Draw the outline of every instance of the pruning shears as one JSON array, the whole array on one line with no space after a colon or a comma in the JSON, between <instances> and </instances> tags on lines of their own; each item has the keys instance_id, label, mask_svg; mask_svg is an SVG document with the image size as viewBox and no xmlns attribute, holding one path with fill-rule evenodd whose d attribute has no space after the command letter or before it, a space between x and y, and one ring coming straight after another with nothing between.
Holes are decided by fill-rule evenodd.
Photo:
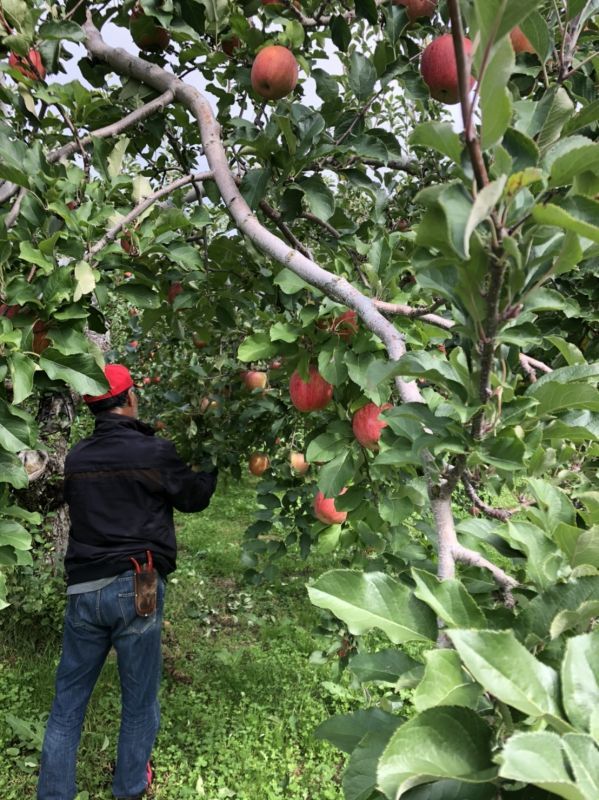
<instances>
[{"instance_id":1,"label":"pruning shears","mask_svg":"<svg viewBox=\"0 0 599 800\"><path fill-rule=\"evenodd\" d=\"M133 564L136 575L144 572L149 572L153 570L153 558L151 550L146 550L146 563L140 566L139 562L133 557L130 557L130 560Z\"/></svg>"}]
</instances>

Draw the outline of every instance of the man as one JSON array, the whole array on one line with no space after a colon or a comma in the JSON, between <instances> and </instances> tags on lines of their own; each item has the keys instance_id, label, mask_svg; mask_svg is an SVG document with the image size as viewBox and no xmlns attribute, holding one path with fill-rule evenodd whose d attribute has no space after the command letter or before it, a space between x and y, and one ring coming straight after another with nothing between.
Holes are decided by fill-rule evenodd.
<instances>
[{"instance_id":1,"label":"man","mask_svg":"<svg viewBox=\"0 0 599 800\"><path fill-rule=\"evenodd\" d=\"M108 365L104 371L111 389L101 396L83 396L96 421L94 433L71 448L65 463L65 498L70 510L71 526L65 564L67 579L67 597L62 657L57 671L55 697L45 733L37 800L72 800L77 793L75 777L77 748L88 701L111 645L116 650L122 697L122 715L113 785L114 796L126 800L142 798L151 779L149 760L159 725L160 640L165 577L176 568L176 544L172 508L191 513L206 508L216 487L216 473L194 472L180 460L172 443L154 436L153 429L137 419L138 403L129 369L120 365Z\"/></svg>"}]
</instances>

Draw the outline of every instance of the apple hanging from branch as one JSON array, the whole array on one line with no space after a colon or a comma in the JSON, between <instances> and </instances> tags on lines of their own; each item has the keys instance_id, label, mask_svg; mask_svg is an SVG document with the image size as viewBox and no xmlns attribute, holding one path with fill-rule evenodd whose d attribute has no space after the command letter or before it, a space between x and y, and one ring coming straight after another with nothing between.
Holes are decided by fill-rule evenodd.
<instances>
[{"instance_id":1,"label":"apple hanging from branch","mask_svg":"<svg viewBox=\"0 0 599 800\"><path fill-rule=\"evenodd\" d=\"M451 105L457 103L459 99L458 76L457 64L452 34L444 34L431 42L425 49L422 55L420 68L422 77L429 88L432 97L442 103ZM472 50L472 41L464 36L464 48L466 56L470 57ZM474 79L470 76L470 87L474 86Z\"/></svg>"},{"instance_id":2,"label":"apple hanging from branch","mask_svg":"<svg viewBox=\"0 0 599 800\"><path fill-rule=\"evenodd\" d=\"M346 519L349 512L343 511L337 511L335 504L335 498L326 498L320 490L315 497L313 507L314 514L318 520L328 525L335 524L342 524ZM348 490L344 487L339 494L342 495Z\"/></svg>"},{"instance_id":3,"label":"apple hanging from branch","mask_svg":"<svg viewBox=\"0 0 599 800\"><path fill-rule=\"evenodd\" d=\"M295 88L298 78L299 65L293 54L288 48L278 45L268 45L258 53L253 63L251 71L251 83L255 92L266 99L271 100L279 99L289 94Z\"/></svg>"},{"instance_id":4,"label":"apple hanging from branch","mask_svg":"<svg viewBox=\"0 0 599 800\"><path fill-rule=\"evenodd\" d=\"M306 412L324 409L329 403L333 395L333 387L319 373L315 365L309 366L309 377L307 381L304 381L297 370L291 375L289 386L289 390L291 402L299 411Z\"/></svg>"}]
</instances>

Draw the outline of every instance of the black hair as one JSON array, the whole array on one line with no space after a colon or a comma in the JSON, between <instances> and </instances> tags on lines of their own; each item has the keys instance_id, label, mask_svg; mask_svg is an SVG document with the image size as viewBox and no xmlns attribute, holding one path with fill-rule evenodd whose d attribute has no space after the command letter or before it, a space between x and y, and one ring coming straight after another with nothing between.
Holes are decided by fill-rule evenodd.
<instances>
[{"instance_id":1,"label":"black hair","mask_svg":"<svg viewBox=\"0 0 599 800\"><path fill-rule=\"evenodd\" d=\"M94 416L111 411L115 408L124 406L127 402L127 397L129 390L128 389L116 395L88 404L88 408Z\"/></svg>"}]
</instances>

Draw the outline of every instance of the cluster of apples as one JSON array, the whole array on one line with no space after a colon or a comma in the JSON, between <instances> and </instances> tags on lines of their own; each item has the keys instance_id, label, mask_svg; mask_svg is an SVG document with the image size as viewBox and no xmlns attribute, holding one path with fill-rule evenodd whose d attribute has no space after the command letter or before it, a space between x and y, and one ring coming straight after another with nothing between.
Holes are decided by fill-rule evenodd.
<instances>
[{"instance_id":1,"label":"cluster of apples","mask_svg":"<svg viewBox=\"0 0 599 800\"><path fill-rule=\"evenodd\" d=\"M321 376L316 366L309 365L307 380L304 380L297 370L292 373L289 382L289 393L292 404L301 412L306 413L321 410L327 407L333 398L333 386ZM361 407L352 417L352 430L357 441L364 447L373 451L377 451L382 431L389 423L379 418L382 412L392 407L388 402L380 406L371 402ZM318 492L314 498L313 510L317 519L326 524L340 524L347 518L347 512L336 510L334 498L325 498L322 492ZM350 339L358 330L357 313L350 310L335 318L329 323L321 323L331 332L346 340ZM268 380L266 372L251 370L242 373L241 377L246 389L253 391L266 389ZM262 452L254 452L249 458L249 471L259 477L270 467L270 460L267 454ZM292 452L289 459L292 470L299 475L305 474L311 466L302 453ZM344 494L347 489L343 489L339 494Z\"/></svg>"}]
</instances>

